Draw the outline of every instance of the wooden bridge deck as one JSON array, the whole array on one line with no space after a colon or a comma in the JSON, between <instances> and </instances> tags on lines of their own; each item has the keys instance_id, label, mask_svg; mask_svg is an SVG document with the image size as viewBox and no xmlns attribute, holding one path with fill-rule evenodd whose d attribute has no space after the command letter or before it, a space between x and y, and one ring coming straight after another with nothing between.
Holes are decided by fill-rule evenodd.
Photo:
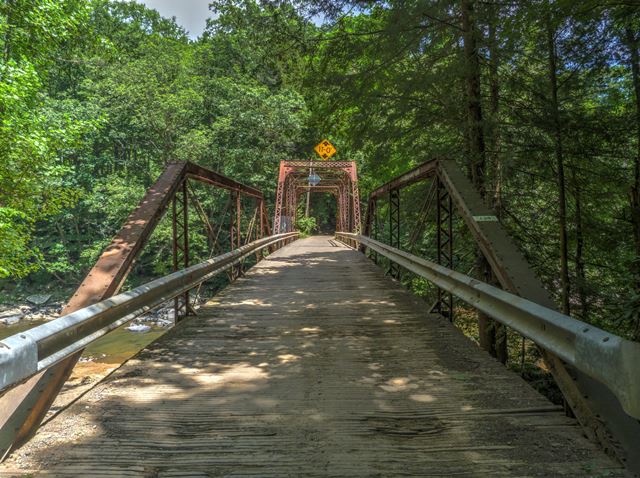
<instances>
[{"instance_id":1,"label":"wooden bridge deck","mask_svg":"<svg viewBox=\"0 0 640 478\"><path fill-rule=\"evenodd\" d=\"M489 357L442 318L427 315L425 305L389 279L361 255L323 236L296 242L266 259L199 312L200 316L184 322L125 365L61 415L40 429L33 442L17 452L2 468L2 476L20 475L173 477L416 476L514 477L535 476L623 476L618 467L585 439L575 423L515 375Z\"/></svg>"}]
</instances>

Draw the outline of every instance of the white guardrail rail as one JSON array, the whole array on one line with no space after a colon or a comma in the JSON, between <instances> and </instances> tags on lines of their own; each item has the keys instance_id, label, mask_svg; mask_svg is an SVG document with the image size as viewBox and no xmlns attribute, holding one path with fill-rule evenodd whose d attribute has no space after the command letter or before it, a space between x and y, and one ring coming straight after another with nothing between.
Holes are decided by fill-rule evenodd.
<instances>
[{"instance_id":1,"label":"white guardrail rail","mask_svg":"<svg viewBox=\"0 0 640 478\"><path fill-rule=\"evenodd\" d=\"M22 382L37 373L48 368L67 357L83 349L90 343L116 328L164 302L177 296L235 265L250 255L275 244L294 239L299 233L293 232L270 236L252 242L232 251L145 284L44 324L6 338L0 341L0 391L4 391Z\"/></svg>"},{"instance_id":2,"label":"white guardrail rail","mask_svg":"<svg viewBox=\"0 0 640 478\"><path fill-rule=\"evenodd\" d=\"M618 399L626 413L640 420L640 343L627 340L591 325L437 264L402 251L362 235L338 232L335 238L355 248L358 243L378 253L457 297L473 307L487 314L499 322L511 328L582 372L607 386Z\"/></svg>"}]
</instances>

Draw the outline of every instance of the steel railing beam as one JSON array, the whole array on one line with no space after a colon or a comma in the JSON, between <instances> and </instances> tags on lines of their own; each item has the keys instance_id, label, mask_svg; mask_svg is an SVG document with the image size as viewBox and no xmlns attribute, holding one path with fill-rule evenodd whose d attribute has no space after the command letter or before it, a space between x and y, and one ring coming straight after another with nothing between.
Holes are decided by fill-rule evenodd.
<instances>
[{"instance_id":1,"label":"steel railing beam","mask_svg":"<svg viewBox=\"0 0 640 478\"><path fill-rule=\"evenodd\" d=\"M189 178L256 198L259 202L263 200L261 191L189 162L170 162L157 181L147 192L110 244L102 254L62 311L62 315L66 315L84 307L94 304L116 294L124 282L136 259L172 200L185 181ZM11 447L16 447L25 442L35 431L67 379L80 356L80 351L52 367L39 373L26 382L4 394L0 399L0 441L5 442L13 439ZM0 458L10 450L6 448L0 449Z\"/></svg>"},{"instance_id":2,"label":"steel railing beam","mask_svg":"<svg viewBox=\"0 0 640 478\"><path fill-rule=\"evenodd\" d=\"M444 185L454 204L457 212L465 223L490 266L495 277L503 289L551 309L556 310L556 304L507 232L500 223L495 213L485 203L463 171L453 160L440 158L428 161L392 180L375 190L369 198L370 206L376 200L383 197L393 188L403 188L432 177ZM539 348L541 355L559 387L568 405L590 438L601 443L611 454L640 472L640 456L637 452L637 438L640 434L640 421L631 417L624 411L615 395L603 384L567 364L547 350ZM371 226L367 222L365 231Z\"/></svg>"},{"instance_id":3,"label":"steel railing beam","mask_svg":"<svg viewBox=\"0 0 640 478\"><path fill-rule=\"evenodd\" d=\"M4 391L26 380L37 373L54 365L83 349L90 343L118 327L164 302L181 295L216 275L239 264L246 257L271 246L288 241L296 237L298 233L293 232L271 236L251 242L232 251L150 282L26 331L14 335L0 341L0 391ZM0 443L1 448L7 443Z\"/></svg>"},{"instance_id":4,"label":"steel railing beam","mask_svg":"<svg viewBox=\"0 0 640 478\"><path fill-rule=\"evenodd\" d=\"M347 233L337 233L336 238L350 244L354 242L362 244L404 268L426 279L501 323L511 328L582 372L608 387L618 399L626 413L640 420L640 375L637 368L640 361L640 343L630 341L511 293L432 262L415 256L362 235Z\"/></svg>"}]
</instances>

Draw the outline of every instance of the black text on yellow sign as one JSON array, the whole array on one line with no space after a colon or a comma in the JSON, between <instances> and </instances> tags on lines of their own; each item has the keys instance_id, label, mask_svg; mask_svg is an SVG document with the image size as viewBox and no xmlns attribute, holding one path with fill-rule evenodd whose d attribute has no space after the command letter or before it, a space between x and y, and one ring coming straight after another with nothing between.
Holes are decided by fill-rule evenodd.
<instances>
[{"instance_id":1,"label":"black text on yellow sign","mask_svg":"<svg viewBox=\"0 0 640 478\"><path fill-rule=\"evenodd\" d=\"M332 156L336 154L337 150L329 141L325 139L317 145L316 145L314 149L319 156L324 160L329 160Z\"/></svg>"}]
</instances>

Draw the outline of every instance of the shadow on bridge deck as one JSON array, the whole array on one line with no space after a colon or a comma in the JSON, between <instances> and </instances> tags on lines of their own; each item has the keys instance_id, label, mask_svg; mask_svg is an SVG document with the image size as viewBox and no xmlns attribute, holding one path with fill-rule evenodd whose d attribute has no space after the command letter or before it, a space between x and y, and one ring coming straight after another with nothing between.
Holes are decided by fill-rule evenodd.
<instances>
[{"instance_id":1,"label":"shadow on bridge deck","mask_svg":"<svg viewBox=\"0 0 640 478\"><path fill-rule=\"evenodd\" d=\"M3 465L2 475L34 473L67 476L205 477L210 476L479 476L623 476L619 468L584 438L576 424L519 378L475 346L445 320L427 314L425 305L389 279L364 257L324 236L300 240L270 256L200 311L200 316L184 322L130 361L64 413L43 427L35 438Z\"/></svg>"}]
</instances>

